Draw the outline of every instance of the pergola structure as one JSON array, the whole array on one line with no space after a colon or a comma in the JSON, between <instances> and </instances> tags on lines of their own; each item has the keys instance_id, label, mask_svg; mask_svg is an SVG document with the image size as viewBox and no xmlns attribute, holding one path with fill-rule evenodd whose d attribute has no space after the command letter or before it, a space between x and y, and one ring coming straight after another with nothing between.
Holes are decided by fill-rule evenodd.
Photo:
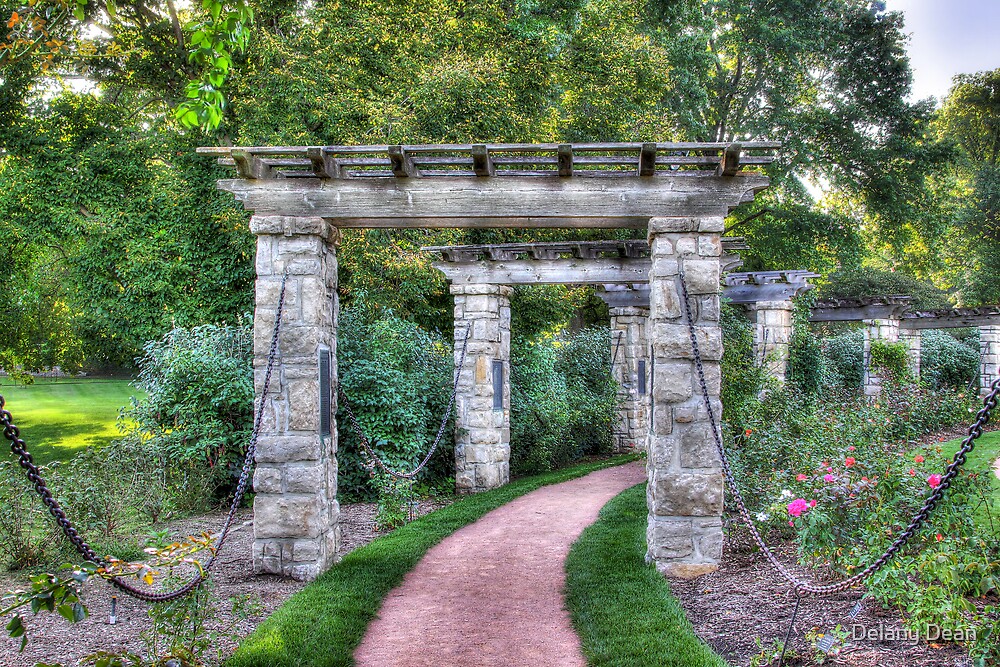
<instances>
[{"instance_id":1,"label":"pergola structure","mask_svg":"<svg viewBox=\"0 0 1000 667\"><path fill-rule=\"evenodd\" d=\"M911 297L901 295L889 295L857 298L820 300L816 303L811 318L812 322L860 321L865 323L864 362L864 390L867 395L874 396L881 392L881 380L871 365L871 341L878 340L889 342L904 342L907 347L910 366L915 375L920 376L921 331L931 329L966 328L978 327L980 336L980 392L985 395L991 385L1000 375L1000 306L988 306L921 311L910 310Z\"/></svg>"},{"instance_id":2,"label":"pergola structure","mask_svg":"<svg viewBox=\"0 0 1000 667\"><path fill-rule=\"evenodd\" d=\"M647 279L650 286L649 335L655 379L648 439L648 555L661 571L678 576L695 576L716 569L722 549L723 478L701 396L680 296L679 273L683 268L704 362L705 376L715 413L720 413L722 337L719 325L723 216L769 184L762 175L742 168L773 161L774 143L633 143L213 148L200 150L236 167L239 178L219 182L252 212L251 229L256 235L255 381L259 399L266 411L257 446L254 569L304 579L314 578L333 561L338 547L336 410L337 245L342 228L631 228L645 230L650 245ZM510 410L506 361L499 356L509 332L498 324L508 307L510 288L502 285L453 285L456 311L472 324L466 363L460 369L460 411L486 409L495 420ZM489 459L504 443L494 442L496 429L468 423L468 440L463 445L478 462L471 474L477 476L477 487L507 482L508 468ZM259 396L282 275L288 274L278 368L269 395Z\"/></svg>"},{"instance_id":3,"label":"pergola structure","mask_svg":"<svg viewBox=\"0 0 1000 667\"><path fill-rule=\"evenodd\" d=\"M646 240L435 246L422 249L437 256L434 266L445 275L454 291L490 286L545 285L594 285L609 308L612 342L612 373L623 390L617 433L620 446L644 448L648 429L650 376L651 369L647 323L650 311L650 247ZM727 269L742 263L732 251L745 247L741 239L723 238L722 245L723 296L747 309L755 325L755 357L781 382L785 377L792 331L793 297L813 287L807 281L819 274L806 271L785 271L726 273ZM459 434L490 424L500 434L487 440L500 440L494 449L482 453L486 460L470 460L461 434L456 452L457 482L460 489L479 490L480 478L491 489L496 477L491 473L478 477L472 471L481 467L491 468L508 464L509 414L492 420L485 414L459 409ZM489 325L510 331L509 310L495 313L496 322ZM456 309L455 328L460 331L471 325L464 310ZM496 356L506 364L511 352L503 339Z\"/></svg>"}]
</instances>

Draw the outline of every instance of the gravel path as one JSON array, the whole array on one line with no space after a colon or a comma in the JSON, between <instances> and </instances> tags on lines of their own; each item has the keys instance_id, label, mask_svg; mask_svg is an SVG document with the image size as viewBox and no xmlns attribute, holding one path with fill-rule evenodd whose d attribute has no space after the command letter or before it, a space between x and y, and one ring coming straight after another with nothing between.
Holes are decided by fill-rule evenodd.
<instances>
[{"instance_id":1,"label":"gravel path","mask_svg":"<svg viewBox=\"0 0 1000 667\"><path fill-rule=\"evenodd\" d=\"M455 533L430 550L399 587L391 592L354 656L358 667L587 667L563 600L565 559L573 542L587 526L597 520L599 510L615 495L647 478L643 464L636 462L592 473L582 478L538 489L492 512Z\"/></svg>"}]
</instances>

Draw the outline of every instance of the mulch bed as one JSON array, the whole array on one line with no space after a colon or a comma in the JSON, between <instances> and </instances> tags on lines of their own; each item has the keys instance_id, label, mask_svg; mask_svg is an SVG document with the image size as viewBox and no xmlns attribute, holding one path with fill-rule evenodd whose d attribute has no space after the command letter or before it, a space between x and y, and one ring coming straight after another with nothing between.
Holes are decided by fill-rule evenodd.
<instances>
[{"instance_id":1,"label":"mulch bed","mask_svg":"<svg viewBox=\"0 0 1000 667\"><path fill-rule=\"evenodd\" d=\"M108 625L112 587L101 581L88 583L83 593L91 616L77 624L70 624L56 614L41 613L35 618L28 612L25 618L31 639L24 653L18 653L19 642L0 633L0 664L4 667L31 667L38 662L76 664L76 660L97 650L145 653L145 648L139 635L151 626L146 604L123 595L118 596L116 625ZM253 538L251 510L245 510L239 515L212 577L212 596L218 603L218 619L211 625L218 627L231 624L232 618L230 598L249 598L259 605L259 613L238 622L235 631L237 637L243 638L305 584L271 575L253 575L251 553ZM341 505L342 556L386 533L375 530L375 505L371 503ZM167 526L175 539L218 530L225 518L225 512L214 513L171 523ZM0 591L27 587L26 573L0 574ZM423 515L446 505L447 501L421 501L416 510L416 515ZM218 648L225 656L235 648L235 640L223 637Z\"/></svg>"},{"instance_id":2,"label":"mulch bed","mask_svg":"<svg viewBox=\"0 0 1000 667\"><path fill-rule=\"evenodd\" d=\"M761 645L770 648L775 640L784 641L795 604L795 596L762 555L743 551L738 553L727 547L722 566L719 570L694 581L671 580L671 589L682 605L697 634L717 652L735 665L749 665L752 657L761 653ZM899 613L894 609L884 609L872 599L865 600L863 609L853 621L847 615L863 594L862 589L827 598L802 597L784 665L818 665L815 638L807 639L807 634L826 633L839 625L850 634L854 625L870 629L882 628L882 641L847 636L847 644L836 655L827 656L824 664L860 667L947 667L966 666L966 651L952 644L930 644L905 640L891 641L892 636L906 637ZM782 562L804 580L816 580L816 572L795 565L794 544L777 544Z\"/></svg>"}]
</instances>

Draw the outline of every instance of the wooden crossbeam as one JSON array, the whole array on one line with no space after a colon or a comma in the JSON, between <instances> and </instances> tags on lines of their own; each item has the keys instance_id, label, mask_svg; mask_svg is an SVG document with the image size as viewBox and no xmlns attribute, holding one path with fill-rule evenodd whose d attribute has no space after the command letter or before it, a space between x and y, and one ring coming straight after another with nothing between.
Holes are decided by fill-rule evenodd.
<instances>
[{"instance_id":1,"label":"wooden crossbeam","mask_svg":"<svg viewBox=\"0 0 1000 667\"><path fill-rule=\"evenodd\" d=\"M720 163L717 172L718 175L729 177L736 175L740 168L740 156L742 149L742 145L737 142L727 145L722 154Z\"/></svg>"},{"instance_id":2,"label":"wooden crossbeam","mask_svg":"<svg viewBox=\"0 0 1000 667\"><path fill-rule=\"evenodd\" d=\"M307 154L311 164L313 173L317 176L325 179L338 178L342 177L340 166L334 158L328 154L320 147L308 147Z\"/></svg>"},{"instance_id":3,"label":"wooden crossbeam","mask_svg":"<svg viewBox=\"0 0 1000 667\"><path fill-rule=\"evenodd\" d=\"M387 151L394 176L401 178L420 177L421 173L416 167L407 151L401 145L394 145L388 147Z\"/></svg>"},{"instance_id":4,"label":"wooden crossbeam","mask_svg":"<svg viewBox=\"0 0 1000 667\"><path fill-rule=\"evenodd\" d=\"M573 165L574 157L572 144L559 144L557 156L558 162L559 177L571 177L573 174Z\"/></svg>"},{"instance_id":5,"label":"wooden crossbeam","mask_svg":"<svg viewBox=\"0 0 1000 667\"><path fill-rule=\"evenodd\" d=\"M472 145L471 151L473 159L473 170L476 176L482 177L486 177L495 175L495 166L492 161L487 146L483 144Z\"/></svg>"},{"instance_id":6,"label":"wooden crossbeam","mask_svg":"<svg viewBox=\"0 0 1000 667\"><path fill-rule=\"evenodd\" d=\"M233 149L231 152L231 156L234 161L238 173L241 178L256 180L266 179L272 177L272 172L271 167L267 165L259 158L243 150Z\"/></svg>"},{"instance_id":7,"label":"wooden crossbeam","mask_svg":"<svg viewBox=\"0 0 1000 667\"><path fill-rule=\"evenodd\" d=\"M644 143L640 149L638 169L638 173L640 177L655 176L656 166L656 158L657 148L655 143Z\"/></svg>"}]
</instances>

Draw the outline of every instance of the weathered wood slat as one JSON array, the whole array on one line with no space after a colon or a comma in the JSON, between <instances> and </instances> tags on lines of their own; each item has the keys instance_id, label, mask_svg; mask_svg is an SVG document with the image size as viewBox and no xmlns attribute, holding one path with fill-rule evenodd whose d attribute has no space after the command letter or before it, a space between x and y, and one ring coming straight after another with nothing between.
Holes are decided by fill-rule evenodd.
<instances>
[{"instance_id":1,"label":"weathered wood slat","mask_svg":"<svg viewBox=\"0 0 1000 667\"><path fill-rule=\"evenodd\" d=\"M421 176L420 172L414 165L407 151L400 145L389 146L388 153L391 164L393 173L398 178L412 178Z\"/></svg>"},{"instance_id":2,"label":"weathered wood slat","mask_svg":"<svg viewBox=\"0 0 1000 667\"><path fill-rule=\"evenodd\" d=\"M559 144L557 151L557 156L558 172L560 177L572 177L574 169L574 157L573 146L570 144Z\"/></svg>"},{"instance_id":3,"label":"weathered wood slat","mask_svg":"<svg viewBox=\"0 0 1000 667\"><path fill-rule=\"evenodd\" d=\"M310 147L307 151L307 156L310 161L312 169L314 175L320 178L342 178L341 166L332 156L328 154L320 147Z\"/></svg>"},{"instance_id":4,"label":"weathered wood slat","mask_svg":"<svg viewBox=\"0 0 1000 667\"><path fill-rule=\"evenodd\" d=\"M531 284L602 284L616 282L648 282L650 258L606 258L598 257L584 259L526 260L498 260L468 264L460 264L449 262L436 262L432 265L443 272L450 282L457 284L501 284L508 285Z\"/></svg>"},{"instance_id":5,"label":"weathered wood slat","mask_svg":"<svg viewBox=\"0 0 1000 667\"><path fill-rule=\"evenodd\" d=\"M638 175L642 177L654 176L656 169L656 160L657 148L655 143L644 143L641 148L639 155L638 166Z\"/></svg>"},{"instance_id":6,"label":"weathered wood slat","mask_svg":"<svg viewBox=\"0 0 1000 667\"><path fill-rule=\"evenodd\" d=\"M718 170L719 175L727 177L732 177L740 170L742 145L739 143L732 143L724 150Z\"/></svg>"},{"instance_id":7,"label":"weathered wood slat","mask_svg":"<svg viewBox=\"0 0 1000 667\"><path fill-rule=\"evenodd\" d=\"M496 170L486 145L479 144L472 147L473 167L476 176L483 177L493 176Z\"/></svg>"}]
</instances>

